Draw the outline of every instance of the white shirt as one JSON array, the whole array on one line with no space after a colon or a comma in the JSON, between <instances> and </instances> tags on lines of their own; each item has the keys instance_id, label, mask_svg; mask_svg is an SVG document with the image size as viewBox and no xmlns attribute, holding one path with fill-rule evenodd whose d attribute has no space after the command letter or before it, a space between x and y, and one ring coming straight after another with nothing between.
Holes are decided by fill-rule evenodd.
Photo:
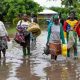
<instances>
[{"instance_id":1,"label":"white shirt","mask_svg":"<svg viewBox=\"0 0 80 80\"><path fill-rule=\"evenodd\" d=\"M8 34L4 25L2 21L0 21L0 36L4 36L8 35Z\"/></svg>"},{"instance_id":2,"label":"white shirt","mask_svg":"<svg viewBox=\"0 0 80 80\"><path fill-rule=\"evenodd\" d=\"M20 20L17 25L17 26L22 25L20 26L26 29L29 27L30 23L29 21Z\"/></svg>"},{"instance_id":3,"label":"white shirt","mask_svg":"<svg viewBox=\"0 0 80 80\"><path fill-rule=\"evenodd\" d=\"M52 43L57 40L60 41L60 25L54 25L56 24L52 25L51 29L51 33L49 42Z\"/></svg>"}]
</instances>

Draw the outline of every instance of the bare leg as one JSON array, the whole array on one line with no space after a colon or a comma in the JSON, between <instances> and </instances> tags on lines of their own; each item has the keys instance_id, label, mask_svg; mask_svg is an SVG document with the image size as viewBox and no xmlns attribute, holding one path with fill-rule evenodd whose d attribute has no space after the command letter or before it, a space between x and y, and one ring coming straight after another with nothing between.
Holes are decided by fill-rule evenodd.
<instances>
[{"instance_id":1,"label":"bare leg","mask_svg":"<svg viewBox=\"0 0 80 80\"><path fill-rule=\"evenodd\" d=\"M3 49L2 52L3 52L3 56L5 59L6 50L7 49Z\"/></svg>"},{"instance_id":2,"label":"bare leg","mask_svg":"<svg viewBox=\"0 0 80 80\"><path fill-rule=\"evenodd\" d=\"M30 56L31 55L30 50L30 46L27 46L28 53L26 54Z\"/></svg>"},{"instance_id":3,"label":"bare leg","mask_svg":"<svg viewBox=\"0 0 80 80\"><path fill-rule=\"evenodd\" d=\"M50 50L51 58L52 59L56 60L57 58L56 52L54 50Z\"/></svg>"},{"instance_id":4,"label":"bare leg","mask_svg":"<svg viewBox=\"0 0 80 80\"><path fill-rule=\"evenodd\" d=\"M55 59L55 57L52 53L51 55L51 59Z\"/></svg>"},{"instance_id":5,"label":"bare leg","mask_svg":"<svg viewBox=\"0 0 80 80\"><path fill-rule=\"evenodd\" d=\"M57 59L57 55L55 55L55 61Z\"/></svg>"},{"instance_id":6,"label":"bare leg","mask_svg":"<svg viewBox=\"0 0 80 80\"><path fill-rule=\"evenodd\" d=\"M25 35L25 39L26 43L25 44L27 48L28 53L26 54L29 55L30 55L30 34L26 36Z\"/></svg>"},{"instance_id":7,"label":"bare leg","mask_svg":"<svg viewBox=\"0 0 80 80\"><path fill-rule=\"evenodd\" d=\"M51 59L57 60L55 59L57 59L57 55L55 55L51 54Z\"/></svg>"},{"instance_id":8,"label":"bare leg","mask_svg":"<svg viewBox=\"0 0 80 80\"><path fill-rule=\"evenodd\" d=\"M26 47L23 47L23 56L24 56L28 55L26 53Z\"/></svg>"}]
</instances>

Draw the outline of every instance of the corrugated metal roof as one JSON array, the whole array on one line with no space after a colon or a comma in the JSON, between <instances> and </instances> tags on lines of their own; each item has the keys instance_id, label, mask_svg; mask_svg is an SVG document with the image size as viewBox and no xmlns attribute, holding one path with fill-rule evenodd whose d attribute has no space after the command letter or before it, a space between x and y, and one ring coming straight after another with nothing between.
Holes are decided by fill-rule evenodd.
<instances>
[{"instance_id":1,"label":"corrugated metal roof","mask_svg":"<svg viewBox=\"0 0 80 80\"><path fill-rule=\"evenodd\" d=\"M46 9L44 10L43 11L38 13L39 14L58 14L58 12L52 10Z\"/></svg>"}]
</instances>

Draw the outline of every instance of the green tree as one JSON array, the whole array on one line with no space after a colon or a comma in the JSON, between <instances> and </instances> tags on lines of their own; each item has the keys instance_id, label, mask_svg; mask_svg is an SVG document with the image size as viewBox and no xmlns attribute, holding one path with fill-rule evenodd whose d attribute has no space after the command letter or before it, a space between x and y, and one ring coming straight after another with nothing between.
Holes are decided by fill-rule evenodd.
<instances>
[{"instance_id":1,"label":"green tree","mask_svg":"<svg viewBox=\"0 0 80 80\"><path fill-rule=\"evenodd\" d=\"M76 5L77 7L77 5L80 1L80 0L60 0L62 1L62 5L65 5L65 7L71 7L75 8Z\"/></svg>"},{"instance_id":2,"label":"green tree","mask_svg":"<svg viewBox=\"0 0 80 80\"><path fill-rule=\"evenodd\" d=\"M13 18L17 17L15 16L18 15L20 13L26 13L30 15L33 11L34 14L36 14L43 9L40 5L32 0L1 0L0 5L0 14L3 15L3 19L6 21L13 21Z\"/></svg>"}]
</instances>

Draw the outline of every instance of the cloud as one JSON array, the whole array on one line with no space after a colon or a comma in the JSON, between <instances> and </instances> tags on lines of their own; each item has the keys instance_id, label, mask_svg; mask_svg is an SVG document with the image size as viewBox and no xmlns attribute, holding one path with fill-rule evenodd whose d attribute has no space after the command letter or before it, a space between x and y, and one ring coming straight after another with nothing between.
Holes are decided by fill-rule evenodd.
<instances>
[{"instance_id":1,"label":"cloud","mask_svg":"<svg viewBox=\"0 0 80 80\"><path fill-rule=\"evenodd\" d=\"M45 7L50 7L54 6L57 7L61 7L61 0L53 0L55 1L51 0L33 0L42 6Z\"/></svg>"}]
</instances>

